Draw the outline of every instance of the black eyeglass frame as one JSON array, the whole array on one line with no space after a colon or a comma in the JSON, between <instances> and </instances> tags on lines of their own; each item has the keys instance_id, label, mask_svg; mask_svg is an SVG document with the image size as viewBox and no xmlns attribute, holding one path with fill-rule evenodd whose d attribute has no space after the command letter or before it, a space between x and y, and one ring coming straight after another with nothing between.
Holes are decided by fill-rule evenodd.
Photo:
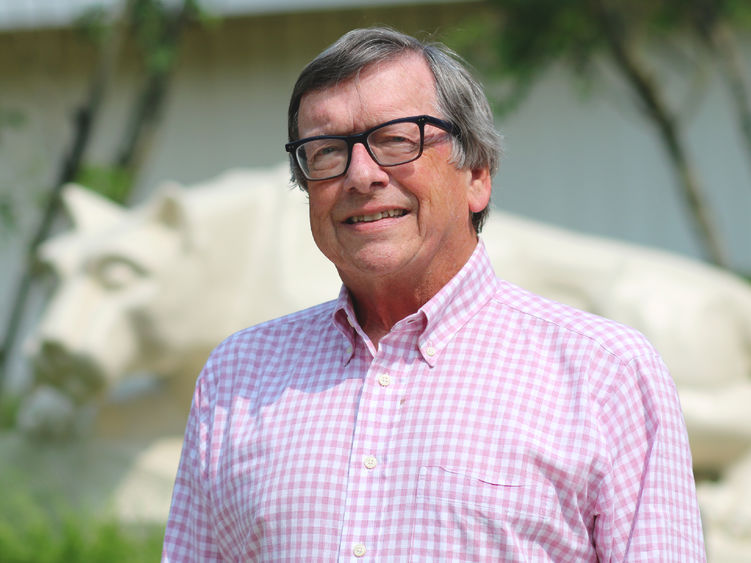
<instances>
[{"instance_id":1,"label":"black eyeglass frame","mask_svg":"<svg viewBox=\"0 0 751 563\"><path fill-rule=\"evenodd\" d=\"M285 150L293 155L295 162L308 181L321 181L336 178L346 174L350 165L353 147L358 143L363 144L371 158L380 166L389 167L400 165L415 161L422 155L424 147L424 126L429 124L439 128L455 136L459 134L458 128L451 122L428 115L421 115L395 119L377 125L363 132L351 135L321 135L309 137L290 142L285 144ZM371 149L367 139L375 131L386 126L407 122L415 123L419 126L420 134L420 148L416 155L402 162L391 164L382 164ZM321 178L310 178L301 164L297 151L298 147L308 142L326 139L344 140L347 144L347 161L342 172L334 175Z\"/></svg>"}]
</instances>

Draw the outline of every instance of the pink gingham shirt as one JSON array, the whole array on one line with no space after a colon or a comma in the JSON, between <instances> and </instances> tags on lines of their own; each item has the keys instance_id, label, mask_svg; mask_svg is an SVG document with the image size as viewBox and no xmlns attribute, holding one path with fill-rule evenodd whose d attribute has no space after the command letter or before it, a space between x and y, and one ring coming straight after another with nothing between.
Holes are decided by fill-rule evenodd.
<instances>
[{"instance_id":1,"label":"pink gingham shirt","mask_svg":"<svg viewBox=\"0 0 751 563\"><path fill-rule=\"evenodd\" d=\"M546 300L496 278L481 242L464 268L416 313L397 323L375 348L359 326L345 288L338 299L231 335L214 351L197 381L164 542L163 562L431 561L664 561L689 562L705 560L687 437L674 386L660 357L639 333L610 321Z\"/></svg>"}]
</instances>

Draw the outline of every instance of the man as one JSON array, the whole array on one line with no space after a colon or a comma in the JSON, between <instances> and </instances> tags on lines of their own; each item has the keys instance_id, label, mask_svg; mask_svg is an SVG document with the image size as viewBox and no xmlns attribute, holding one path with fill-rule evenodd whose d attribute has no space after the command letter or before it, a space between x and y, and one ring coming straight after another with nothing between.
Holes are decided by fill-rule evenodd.
<instances>
[{"instance_id":1,"label":"man","mask_svg":"<svg viewBox=\"0 0 751 563\"><path fill-rule=\"evenodd\" d=\"M236 333L217 348L198 379L166 533L163 561L188 561L702 561L704 553L689 450L675 389L662 361L640 334L614 323L540 298L495 277L478 234L491 195L491 178L497 166L498 142L488 104L479 86L449 51L384 28L350 31L304 69L293 91L289 114L290 151L295 179L309 195L311 229L318 247L334 263L344 284L337 300Z\"/></svg>"}]
</instances>

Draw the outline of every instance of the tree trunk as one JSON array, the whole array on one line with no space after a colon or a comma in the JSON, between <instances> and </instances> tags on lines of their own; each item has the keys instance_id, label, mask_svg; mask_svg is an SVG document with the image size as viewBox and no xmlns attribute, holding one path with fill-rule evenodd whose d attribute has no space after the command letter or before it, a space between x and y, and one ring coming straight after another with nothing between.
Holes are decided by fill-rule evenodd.
<instances>
[{"instance_id":1,"label":"tree trunk","mask_svg":"<svg viewBox=\"0 0 751 563\"><path fill-rule=\"evenodd\" d=\"M691 163L680 130L680 124L668 107L658 86L645 63L640 60L630 40L624 18L609 6L608 0L593 0L594 10L602 25L608 47L619 70L631 86L644 107L645 112L657 129L670 161L692 220L694 231L708 260L721 267L729 268L729 260L705 198L698 174Z\"/></svg>"},{"instance_id":2,"label":"tree trunk","mask_svg":"<svg viewBox=\"0 0 751 563\"><path fill-rule=\"evenodd\" d=\"M130 0L115 17L107 38L100 50L97 64L92 75L86 100L75 113L73 135L70 147L62 162L58 176L48 195L46 204L37 228L26 249L25 260L22 273L15 291L10 315L6 327L3 345L0 351L0 391L3 385L3 375L7 369L15 344L31 286L37 274L37 265L36 254L41 243L48 237L60 207L60 195L64 186L77 177L107 88L126 32L126 22L134 0Z\"/></svg>"},{"instance_id":3,"label":"tree trunk","mask_svg":"<svg viewBox=\"0 0 751 563\"><path fill-rule=\"evenodd\" d=\"M149 152L168 90L172 73L174 69L181 35L184 28L197 9L194 0L184 0L179 11L172 15L166 14L160 39L158 49L169 53L170 60L169 64L149 68L148 73L133 107L124 139L115 160L115 165L127 172L129 176L135 178L137 170L141 167L142 161Z\"/></svg>"},{"instance_id":4,"label":"tree trunk","mask_svg":"<svg viewBox=\"0 0 751 563\"><path fill-rule=\"evenodd\" d=\"M751 81L748 76L741 53L731 29L728 24L720 20L715 20L707 31L706 40L710 48L715 54L736 110L739 128L746 147L747 162L751 168L751 85Z\"/></svg>"}]
</instances>

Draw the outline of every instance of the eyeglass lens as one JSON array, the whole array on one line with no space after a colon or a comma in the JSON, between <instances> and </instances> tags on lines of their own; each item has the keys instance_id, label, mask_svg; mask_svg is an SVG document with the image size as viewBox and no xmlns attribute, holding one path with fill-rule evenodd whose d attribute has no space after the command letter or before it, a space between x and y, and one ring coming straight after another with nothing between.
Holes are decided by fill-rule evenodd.
<instances>
[{"instance_id":1,"label":"eyeglass lens","mask_svg":"<svg viewBox=\"0 0 751 563\"><path fill-rule=\"evenodd\" d=\"M383 126L371 132L364 141L371 155L378 164L384 166L391 166L406 163L419 157L422 147L422 137L420 124L412 122L401 122ZM296 148L298 162L306 175L311 179L321 179L333 177L345 173L350 155L350 143L345 139L329 138L310 140Z\"/></svg>"}]
</instances>

